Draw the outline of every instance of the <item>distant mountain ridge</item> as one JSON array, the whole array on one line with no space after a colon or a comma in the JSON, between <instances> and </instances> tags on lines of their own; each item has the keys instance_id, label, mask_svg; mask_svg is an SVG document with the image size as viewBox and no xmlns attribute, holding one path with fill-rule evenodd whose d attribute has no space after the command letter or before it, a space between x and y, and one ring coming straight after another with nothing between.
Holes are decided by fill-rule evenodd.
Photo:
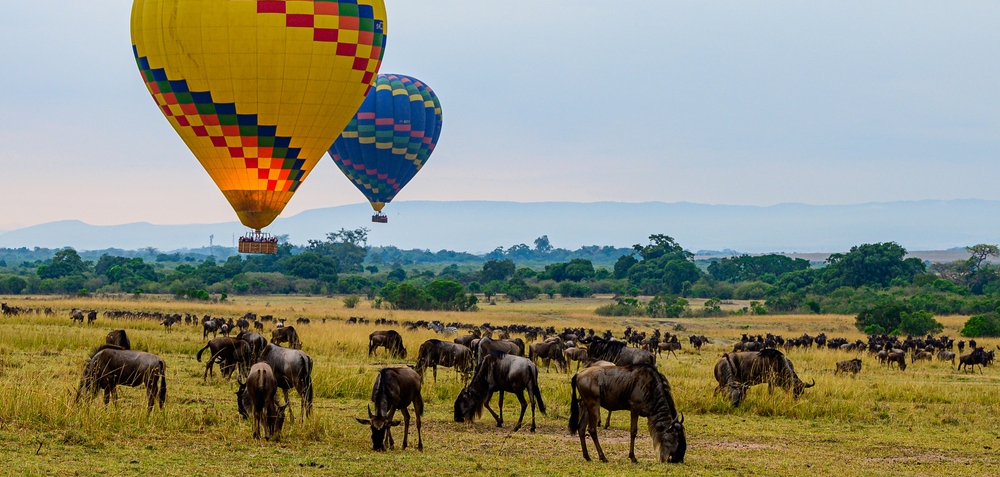
<instances>
[{"instance_id":1,"label":"distant mountain ridge","mask_svg":"<svg viewBox=\"0 0 1000 477\"><path fill-rule=\"evenodd\" d=\"M547 234L553 246L573 249L586 245L610 245L624 247L647 242L649 234L669 234L688 250L738 250L743 253L844 251L860 243L895 241L912 250L943 250L978 243L1000 243L1000 223L983 219L1000 215L1000 201L969 199L965 200L894 202L823 206L800 204L780 204L772 206L743 206L653 202L639 203L603 202L588 203L556 202L525 203L480 201L417 201L395 202L388 206L389 224L372 224L368 203L309 210L290 217L277 219L268 231L276 235L288 234L293 243L302 244L342 228L368 227L370 245L392 245L405 249L454 250L481 253L521 243L532 245L534 239ZM211 234L216 245L230 246L246 229L238 223L163 225L140 223L96 227L73 219L37 225L0 234L0 247L72 247L83 250L114 248L133 249L152 247L166 251L207 246Z\"/></svg>"}]
</instances>

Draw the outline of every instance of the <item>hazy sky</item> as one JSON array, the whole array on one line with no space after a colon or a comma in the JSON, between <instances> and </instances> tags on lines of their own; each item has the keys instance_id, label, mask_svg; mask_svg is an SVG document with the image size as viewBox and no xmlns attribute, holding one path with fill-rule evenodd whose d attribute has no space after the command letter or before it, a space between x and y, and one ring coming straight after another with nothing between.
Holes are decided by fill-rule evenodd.
<instances>
[{"instance_id":1,"label":"hazy sky","mask_svg":"<svg viewBox=\"0 0 1000 477\"><path fill-rule=\"evenodd\" d=\"M1000 77L1000 2L882 1L627 1L553 0L486 2L463 0L389 0L388 46L382 71L412 75L430 84L442 99L445 120L438 150L397 200L653 201L764 205L787 202L842 204L876 201L967 198L1000 199L1000 94L996 83ZM227 202L157 109L143 86L131 55L129 31L130 0L31 0L5 3L0 30L0 230L62 219L80 219L92 224L221 222L236 220ZM306 181L284 214L364 200L327 157Z\"/></svg>"}]
</instances>

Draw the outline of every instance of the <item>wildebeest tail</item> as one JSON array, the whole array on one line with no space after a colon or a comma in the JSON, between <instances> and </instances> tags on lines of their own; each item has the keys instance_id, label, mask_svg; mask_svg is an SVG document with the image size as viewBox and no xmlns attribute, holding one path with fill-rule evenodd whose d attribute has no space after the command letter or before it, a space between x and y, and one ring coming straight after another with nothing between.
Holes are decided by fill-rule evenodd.
<instances>
[{"instance_id":1,"label":"wildebeest tail","mask_svg":"<svg viewBox=\"0 0 1000 477\"><path fill-rule=\"evenodd\" d=\"M158 397L161 409L165 402L167 395L167 386L165 378L165 363L161 362L160 365L160 385Z\"/></svg>"},{"instance_id":2,"label":"wildebeest tail","mask_svg":"<svg viewBox=\"0 0 1000 477\"><path fill-rule=\"evenodd\" d=\"M210 347L211 346L207 344L206 346L197 352L196 358L198 362L201 362L201 357L204 351Z\"/></svg>"},{"instance_id":3,"label":"wildebeest tail","mask_svg":"<svg viewBox=\"0 0 1000 477\"><path fill-rule=\"evenodd\" d=\"M577 397L577 378L574 374L571 381L571 400L569 424L569 431L572 433L578 432L580 426L579 422L580 418L579 401Z\"/></svg>"},{"instance_id":4,"label":"wildebeest tail","mask_svg":"<svg viewBox=\"0 0 1000 477\"><path fill-rule=\"evenodd\" d=\"M305 385L305 396L302 398L307 401L306 410L307 417L311 411L313 400L313 384L311 378L311 373L313 365L311 358L306 357L302 357L303 363L303 367L305 374L302 378Z\"/></svg>"},{"instance_id":5,"label":"wildebeest tail","mask_svg":"<svg viewBox=\"0 0 1000 477\"><path fill-rule=\"evenodd\" d=\"M531 391L534 395L536 399L538 406L539 410L544 414L546 414L546 408L541 395L537 377L537 370L533 370L532 389Z\"/></svg>"}]
</instances>

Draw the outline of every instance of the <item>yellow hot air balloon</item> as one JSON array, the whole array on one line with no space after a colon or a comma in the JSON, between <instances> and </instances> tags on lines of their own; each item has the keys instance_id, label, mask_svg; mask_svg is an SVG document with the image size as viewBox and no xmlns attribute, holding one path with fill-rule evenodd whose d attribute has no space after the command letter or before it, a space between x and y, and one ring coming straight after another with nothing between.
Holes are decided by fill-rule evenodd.
<instances>
[{"instance_id":1,"label":"yellow hot air balloon","mask_svg":"<svg viewBox=\"0 0 1000 477\"><path fill-rule=\"evenodd\" d=\"M131 21L133 52L146 86L164 115L223 192L244 225L259 232L278 216L291 197L357 111L378 74L386 40L386 13L383 0L134 0Z\"/></svg>"}]
</instances>

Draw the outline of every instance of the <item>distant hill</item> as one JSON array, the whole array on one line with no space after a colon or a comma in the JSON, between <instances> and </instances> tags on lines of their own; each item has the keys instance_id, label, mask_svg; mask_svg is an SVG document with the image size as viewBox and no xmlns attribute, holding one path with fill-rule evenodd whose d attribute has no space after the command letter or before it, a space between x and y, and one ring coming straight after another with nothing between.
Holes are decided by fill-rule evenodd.
<instances>
[{"instance_id":1,"label":"distant hill","mask_svg":"<svg viewBox=\"0 0 1000 477\"><path fill-rule=\"evenodd\" d=\"M651 233L669 234L688 250L759 252L819 252L844 251L860 243L895 241L912 250L944 250L979 243L1000 243L1000 222L989 220L1000 215L1000 201L970 200L873 203L831 206L785 204L763 207L651 202L647 203L573 203L561 202L527 203L476 201L442 202L423 201L395 202L388 206L389 224L371 224L371 211L367 203L311 210L276 220L269 231L275 234L288 234L293 244L323 238L327 232L345 228L370 227L370 245L392 245L405 249L454 250L481 253L521 243L531 245L535 238L547 234L553 246L573 249L586 245L609 245L623 247L645 242ZM228 246L246 229L238 223L171 225L140 223L111 226L93 226L77 221L61 221L0 233L0 247L72 247L83 249L154 247L164 251L208 246L210 234L215 236L214 244Z\"/></svg>"}]
</instances>

